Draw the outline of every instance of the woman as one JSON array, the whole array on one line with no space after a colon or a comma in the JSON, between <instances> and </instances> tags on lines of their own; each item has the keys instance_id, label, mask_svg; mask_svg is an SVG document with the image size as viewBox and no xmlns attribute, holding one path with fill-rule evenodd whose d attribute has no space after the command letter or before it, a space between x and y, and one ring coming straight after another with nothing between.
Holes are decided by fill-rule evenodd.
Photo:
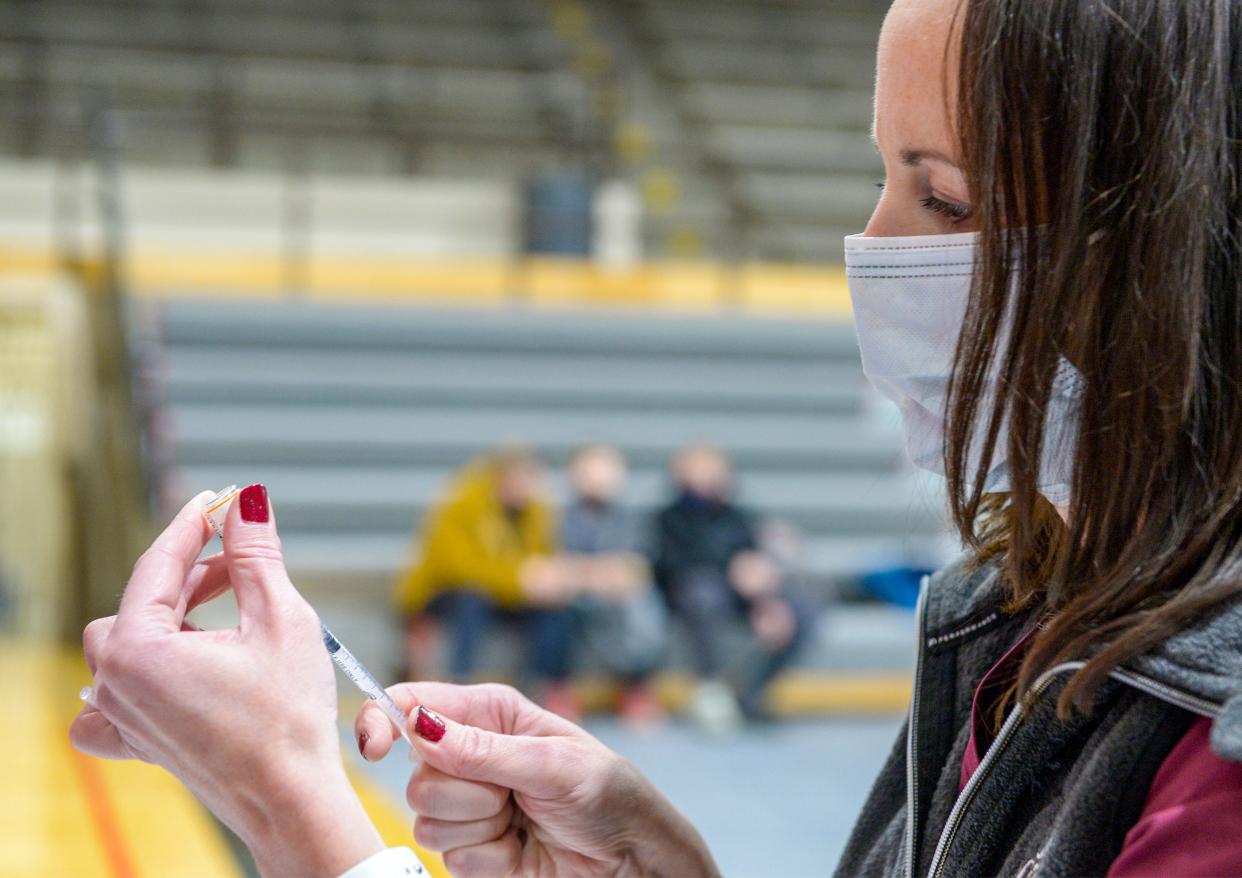
<instances>
[{"instance_id":1,"label":"woman","mask_svg":"<svg viewBox=\"0 0 1242 878\"><path fill-rule=\"evenodd\" d=\"M897 0L881 34L875 131L887 182L864 238L850 241L848 265L866 371L880 389L900 402L915 462L946 473L952 515L968 546L966 557L930 579L921 598L918 665L909 720L865 807L839 869L841 875L1214 875L1242 873L1242 606L1242 202L1242 5L1221 0L971 0ZM331 672L318 647L313 615L284 579L271 522L230 521L223 560L191 563L205 536L189 510L139 563L117 616L86 631L103 712L85 711L72 730L78 747L105 755L146 757L170 767L249 842L269 872L334 875L379 849L343 779L333 739ZM633 767L583 733L499 687L397 686L424 762L408 784L418 840L441 851L458 875L712 875L716 869L697 834ZM238 592L243 623L231 634L178 632L184 609L228 583ZM386 754L393 734L378 711L364 710L355 726L366 758Z\"/></svg>"}]
</instances>

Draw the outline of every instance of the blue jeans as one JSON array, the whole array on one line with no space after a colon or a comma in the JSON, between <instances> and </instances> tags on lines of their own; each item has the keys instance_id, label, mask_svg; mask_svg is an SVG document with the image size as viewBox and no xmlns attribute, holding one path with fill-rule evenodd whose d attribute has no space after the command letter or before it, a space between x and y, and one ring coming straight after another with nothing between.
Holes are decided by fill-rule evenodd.
<instances>
[{"instance_id":1,"label":"blue jeans","mask_svg":"<svg viewBox=\"0 0 1242 878\"><path fill-rule=\"evenodd\" d=\"M573 628L572 612L566 608L532 608L508 610L499 607L484 593L468 589L460 589L440 594L428 609L443 620L449 628L451 638L449 671L454 680L467 681L474 675L483 643L494 623L501 620L522 627L527 647L525 671L538 682L560 682L568 677Z\"/></svg>"},{"instance_id":2,"label":"blue jeans","mask_svg":"<svg viewBox=\"0 0 1242 878\"><path fill-rule=\"evenodd\" d=\"M701 679L719 676L724 669L724 629L732 624L745 623L747 606L732 589L723 573L710 568L693 568L675 576L669 596L674 613L683 620L690 636L695 672ZM795 631L789 643L774 651L762 650L754 663L740 670L739 698L744 709L755 710L762 704L768 685L796 656L814 622L815 612L812 606L797 596L786 594L781 597L791 608L795 621Z\"/></svg>"}]
</instances>

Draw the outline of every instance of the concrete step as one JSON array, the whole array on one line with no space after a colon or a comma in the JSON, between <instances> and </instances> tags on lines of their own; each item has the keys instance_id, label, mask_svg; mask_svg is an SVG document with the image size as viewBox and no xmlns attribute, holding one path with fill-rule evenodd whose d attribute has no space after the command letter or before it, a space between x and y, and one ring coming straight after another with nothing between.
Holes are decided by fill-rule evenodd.
<instances>
[{"instance_id":1,"label":"concrete step","mask_svg":"<svg viewBox=\"0 0 1242 878\"><path fill-rule=\"evenodd\" d=\"M618 357L520 356L496 354L326 352L318 351L221 350L220 346L181 346L172 354L164 384L165 397L173 404L230 403L234 404L311 403L352 407L363 405L442 406L462 408L605 408L641 411L787 412L841 414L857 411L863 379L857 366L740 362L674 363Z\"/></svg>"},{"instance_id":2,"label":"concrete step","mask_svg":"<svg viewBox=\"0 0 1242 878\"><path fill-rule=\"evenodd\" d=\"M586 316L515 309L489 312L333 306L304 303L247 303L246 308L222 308L216 301L177 301L164 304L158 317L165 342L174 346L201 344L219 345L224 352L231 347L260 346L268 349L329 347L338 351L364 349L371 352L409 351L508 354L575 354L589 359L600 355L657 356L689 359L715 357L736 360L752 357L775 363L803 360L857 364L857 342L850 324L825 320L766 320L736 316L690 318L638 316L602 313Z\"/></svg>"},{"instance_id":3,"label":"concrete step","mask_svg":"<svg viewBox=\"0 0 1242 878\"><path fill-rule=\"evenodd\" d=\"M380 436L351 435L347 430L335 431L331 437L298 434L292 438L265 436L252 439L234 426L215 429L214 425L194 425L198 433L182 432L172 440L179 458L197 465L268 467L274 465L330 466L349 461L361 466L439 465L449 471L507 437L463 433L458 435L417 436L394 435ZM897 442L888 440L868 445L850 442L774 446L762 443L715 443L729 453L736 467L744 472L770 467L828 471L859 470L886 472L903 465ZM616 443L634 466L660 467L666 464L672 447L666 443L646 441L646 437L638 437L632 441ZM537 444L540 451L554 462L563 462L583 442L598 441L598 435L552 436ZM166 422L174 420L175 414L169 413Z\"/></svg>"},{"instance_id":4,"label":"concrete step","mask_svg":"<svg viewBox=\"0 0 1242 878\"><path fill-rule=\"evenodd\" d=\"M648 462L688 443L710 441L742 459L822 464L835 461L834 469L893 467L899 458L899 443L891 430L859 419L800 414L740 414L725 420L703 411L656 417L613 411L544 410L484 411L426 406L410 410L360 405L345 411L309 404L268 405L261 407L222 404L180 405L166 418L182 459L188 463L241 462L258 450L260 463L275 460L337 462L345 460L416 460L422 446L458 448L459 462L468 449L505 442L523 442L556 454L586 442L610 442ZM216 449L204 455L196 452L207 447Z\"/></svg>"}]
</instances>

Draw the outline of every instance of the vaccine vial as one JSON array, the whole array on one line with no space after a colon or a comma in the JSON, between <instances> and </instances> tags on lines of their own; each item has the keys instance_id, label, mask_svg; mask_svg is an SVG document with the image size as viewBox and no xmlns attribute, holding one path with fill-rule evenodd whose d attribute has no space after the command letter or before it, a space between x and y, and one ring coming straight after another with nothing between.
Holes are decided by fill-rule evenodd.
<instances>
[{"instance_id":1,"label":"vaccine vial","mask_svg":"<svg viewBox=\"0 0 1242 878\"><path fill-rule=\"evenodd\" d=\"M223 527L229 508L238 495L239 491L237 485L230 485L208 501L203 508L203 513L218 537L222 535Z\"/></svg>"}]
</instances>

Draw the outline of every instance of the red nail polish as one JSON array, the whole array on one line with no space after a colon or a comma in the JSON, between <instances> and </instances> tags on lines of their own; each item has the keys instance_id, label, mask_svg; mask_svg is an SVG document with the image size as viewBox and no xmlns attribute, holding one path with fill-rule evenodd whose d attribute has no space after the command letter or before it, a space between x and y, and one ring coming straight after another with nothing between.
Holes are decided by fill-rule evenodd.
<instances>
[{"instance_id":1,"label":"red nail polish","mask_svg":"<svg viewBox=\"0 0 1242 878\"><path fill-rule=\"evenodd\" d=\"M359 735L358 744L360 754L365 757L365 746L370 736L364 732Z\"/></svg>"},{"instance_id":2,"label":"red nail polish","mask_svg":"<svg viewBox=\"0 0 1242 878\"><path fill-rule=\"evenodd\" d=\"M266 523L269 519L269 503L267 490L263 484L252 484L241 491L238 499L242 520L249 523Z\"/></svg>"},{"instance_id":3,"label":"red nail polish","mask_svg":"<svg viewBox=\"0 0 1242 878\"><path fill-rule=\"evenodd\" d=\"M424 707L419 706L414 730L418 736L433 743L440 741L446 732L446 726L442 719Z\"/></svg>"}]
</instances>

